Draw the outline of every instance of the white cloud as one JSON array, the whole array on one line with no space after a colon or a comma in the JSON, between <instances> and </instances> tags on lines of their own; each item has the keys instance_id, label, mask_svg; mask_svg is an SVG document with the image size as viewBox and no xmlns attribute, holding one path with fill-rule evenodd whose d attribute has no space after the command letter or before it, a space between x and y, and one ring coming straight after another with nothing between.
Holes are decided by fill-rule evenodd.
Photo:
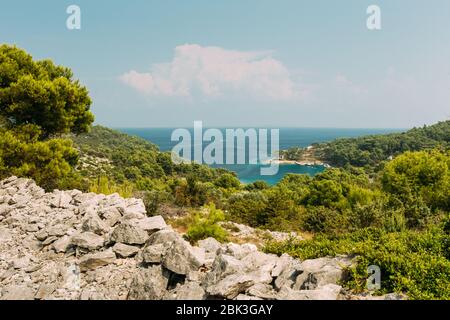
<instances>
[{"instance_id":1,"label":"white cloud","mask_svg":"<svg viewBox=\"0 0 450 320\"><path fill-rule=\"evenodd\" d=\"M245 96L258 99L271 99L277 101L286 101L297 100L305 95L307 90L297 82L293 80L289 70L279 61L270 56L270 52L258 52L227 50L219 47L203 47L192 43L175 47L174 59L170 62L153 65L149 72L140 72L132 70L122 75L120 79L126 84L147 95L154 96L169 96L190 97L199 95L205 97L218 97L230 95Z\"/></svg>"}]
</instances>

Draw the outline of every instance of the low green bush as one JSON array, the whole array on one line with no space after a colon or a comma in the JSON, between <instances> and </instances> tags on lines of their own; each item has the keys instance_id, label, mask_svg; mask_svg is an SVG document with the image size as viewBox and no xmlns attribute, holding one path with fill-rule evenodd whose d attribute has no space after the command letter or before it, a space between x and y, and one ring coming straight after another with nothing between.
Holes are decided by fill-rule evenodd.
<instances>
[{"instance_id":1,"label":"low green bush","mask_svg":"<svg viewBox=\"0 0 450 320\"><path fill-rule=\"evenodd\" d=\"M192 222L188 227L186 237L190 242L194 243L200 240L212 237L221 242L226 241L228 234L218 223L225 220L225 216L222 210L216 208L214 204L210 204L210 205L203 208L203 210L197 211L193 213L193 217Z\"/></svg>"},{"instance_id":2,"label":"low green bush","mask_svg":"<svg viewBox=\"0 0 450 320\"><path fill-rule=\"evenodd\" d=\"M351 276L344 285L357 292L361 292L365 290L368 266L373 265L379 266L381 270L382 287L379 293L398 292L406 293L410 299L450 299L450 264L448 253L449 233L443 228L435 227L425 231L418 231L388 232L378 228L367 228L343 236L335 237L320 235L311 240L301 241L290 240L283 242L269 242L265 248L266 252L280 254L287 253L294 257L302 259L311 259L326 256L335 256L341 254L357 256L357 266L351 269Z\"/></svg>"}]
</instances>

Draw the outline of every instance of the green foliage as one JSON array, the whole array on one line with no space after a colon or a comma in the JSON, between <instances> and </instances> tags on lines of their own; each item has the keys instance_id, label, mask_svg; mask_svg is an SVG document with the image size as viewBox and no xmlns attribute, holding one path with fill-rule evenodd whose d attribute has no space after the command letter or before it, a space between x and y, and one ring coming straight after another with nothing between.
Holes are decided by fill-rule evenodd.
<instances>
[{"instance_id":1,"label":"green foliage","mask_svg":"<svg viewBox=\"0 0 450 320\"><path fill-rule=\"evenodd\" d=\"M343 197L343 193L342 186L338 182L331 180L314 180L311 187L307 202L309 205L318 206L334 207Z\"/></svg>"},{"instance_id":2,"label":"green foliage","mask_svg":"<svg viewBox=\"0 0 450 320\"><path fill-rule=\"evenodd\" d=\"M300 159L305 152L305 149L297 147L292 147L286 150L281 150L280 153L280 157L281 157L285 160L290 160L294 161Z\"/></svg>"},{"instance_id":3,"label":"green foliage","mask_svg":"<svg viewBox=\"0 0 450 320\"><path fill-rule=\"evenodd\" d=\"M450 153L445 153L437 151L427 152L423 151L421 152L407 152L399 156L386 165L382 173L382 186L385 191L395 197L407 206L413 204L434 209L450 210L450 175L449 171L450 163ZM418 213L414 214L414 210L411 214L412 224L418 224L422 214Z\"/></svg>"},{"instance_id":4,"label":"green foliage","mask_svg":"<svg viewBox=\"0 0 450 320\"><path fill-rule=\"evenodd\" d=\"M101 176L96 179L92 180L88 191L99 194L103 194L107 195L117 193L121 196L125 198L130 198L133 194L133 186L130 182L125 182L121 184L117 184L113 181L109 180L107 176Z\"/></svg>"},{"instance_id":5,"label":"green foliage","mask_svg":"<svg viewBox=\"0 0 450 320\"><path fill-rule=\"evenodd\" d=\"M190 241L194 243L200 240L212 237L221 242L227 241L227 233L218 223L225 220L225 216L222 210L216 208L214 204L210 204L210 205L203 208L203 210L198 211L194 212L193 216L192 223L188 228L186 235L186 238Z\"/></svg>"},{"instance_id":6,"label":"green foliage","mask_svg":"<svg viewBox=\"0 0 450 320\"><path fill-rule=\"evenodd\" d=\"M76 133L87 132L94 118L89 110L91 102L86 88L80 85L78 81L73 79L73 75L70 69L54 65L50 60L33 61L32 57L22 50L8 45L0 45L0 175L4 177L10 175L15 175L33 178L37 183L46 189L74 187L85 188L85 184L73 169L78 160L78 153L72 146L72 140L52 138L53 136L71 132Z\"/></svg>"},{"instance_id":7,"label":"green foliage","mask_svg":"<svg viewBox=\"0 0 450 320\"><path fill-rule=\"evenodd\" d=\"M116 183L121 184L127 181L135 185L137 189L141 191L164 190L173 194L176 204L183 206L200 206L212 201L218 205L222 196L222 191L214 185L212 180L222 184L223 188L236 187L236 178L224 169L214 169L207 166L194 163L190 164L176 164L172 162L170 153L163 153L153 144L143 139L118 132L114 130L99 126L94 126L90 132L77 136L72 137L81 155L79 170L83 176L93 179L97 177L100 172Z\"/></svg>"},{"instance_id":8,"label":"green foliage","mask_svg":"<svg viewBox=\"0 0 450 320\"><path fill-rule=\"evenodd\" d=\"M223 174L218 177L214 182L215 185L222 188L229 189L233 188L237 189L240 188L240 182L238 178L233 174L229 173L225 174Z\"/></svg>"},{"instance_id":9,"label":"green foliage","mask_svg":"<svg viewBox=\"0 0 450 320\"><path fill-rule=\"evenodd\" d=\"M348 230L349 216L341 213L340 211L322 206L314 206L308 208L304 214L302 228L307 231L317 233L324 233L333 235L338 234L344 230Z\"/></svg>"},{"instance_id":10,"label":"green foliage","mask_svg":"<svg viewBox=\"0 0 450 320\"><path fill-rule=\"evenodd\" d=\"M124 134L114 130L99 126L94 126L90 132L82 135L72 137L81 154L82 159L88 156L92 157L96 160L93 166L88 167L83 174L89 177L96 177L100 171L111 179L119 183L128 180L135 182L142 178L162 178L165 174L164 169L158 161L158 148L154 145L142 139Z\"/></svg>"},{"instance_id":11,"label":"green foliage","mask_svg":"<svg viewBox=\"0 0 450 320\"><path fill-rule=\"evenodd\" d=\"M196 207L204 205L211 202L215 203L216 205L220 205L222 194L221 190L220 190L210 182L201 182L194 174L190 174L186 180L178 180L174 186L173 185L175 196L175 203L181 206L192 206Z\"/></svg>"},{"instance_id":12,"label":"green foliage","mask_svg":"<svg viewBox=\"0 0 450 320\"><path fill-rule=\"evenodd\" d=\"M438 228L433 228L424 232L412 231L396 232L392 233L379 229L368 228L335 238L323 235L317 236L313 239L298 242L291 240L284 242L272 242L267 244L265 251L278 254L286 253L301 259L312 259L325 256L335 256L339 254L357 255L357 265L352 271L352 276L345 285L350 288L357 291L365 291L368 265L377 265L381 268L382 282L381 293L396 292L406 293L412 299L450 299L450 262L448 258L448 250L449 234Z\"/></svg>"},{"instance_id":13,"label":"green foliage","mask_svg":"<svg viewBox=\"0 0 450 320\"><path fill-rule=\"evenodd\" d=\"M73 79L73 75L70 69L55 65L49 60L33 61L32 57L22 50L8 45L0 45L0 114L6 121L8 128L24 124L34 124L41 128L43 136L47 137L56 134L72 132L79 133L87 131L95 118L89 110L91 102L86 88L80 85L79 81Z\"/></svg>"},{"instance_id":14,"label":"green foliage","mask_svg":"<svg viewBox=\"0 0 450 320\"><path fill-rule=\"evenodd\" d=\"M41 186L47 190L58 188L67 183L69 176L76 179L72 169L78 158L78 153L72 146L72 141L65 139L52 139L44 141L39 141L40 131L36 126L28 125L16 127L12 130L0 129L0 176L4 178L11 175L23 176L32 178Z\"/></svg>"},{"instance_id":15,"label":"green foliage","mask_svg":"<svg viewBox=\"0 0 450 320\"><path fill-rule=\"evenodd\" d=\"M316 155L331 165L342 167L349 165L361 167L370 166L372 170L381 163L389 159L407 151L417 151L431 149L438 147L448 149L450 145L450 121L444 121L434 125L421 128L415 128L403 133L397 133L382 135L376 135L353 138L340 139L330 142L316 145Z\"/></svg>"},{"instance_id":16,"label":"green foliage","mask_svg":"<svg viewBox=\"0 0 450 320\"><path fill-rule=\"evenodd\" d=\"M169 203L173 202L173 197L170 193L166 191L157 190L154 190L150 191L144 191L134 195L143 200L146 209L147 215L152 216L156 214L160 205L165 203Z\"/></svg>"},{"instance_id":17,"label":"green foliage","mask_svg":"<svg viewBox=\"0 0 450 320\"><path fill-rule=\"evenodd\" d=\"M250 191L259 190L263 190L268 189L271 187L264 181L259 181L259 180L252 183L245 185L244 189Z\"/></svg>"},{"instance_id":18,"label":"green foliage","mask_svg":"<svg viewBox=\"0 0 450 320\"><path fill-rule=\"evenodd\" d=\"M268 204L268 200L266 196L262 193L257 191L255 192L243 192L234 194L229 198L227 207L228 211L228 220L237 221L235 222L244 223L254 227L264 225L266 221L266 215L265 217L266 209Z\"/></svg>"}]
</instances>

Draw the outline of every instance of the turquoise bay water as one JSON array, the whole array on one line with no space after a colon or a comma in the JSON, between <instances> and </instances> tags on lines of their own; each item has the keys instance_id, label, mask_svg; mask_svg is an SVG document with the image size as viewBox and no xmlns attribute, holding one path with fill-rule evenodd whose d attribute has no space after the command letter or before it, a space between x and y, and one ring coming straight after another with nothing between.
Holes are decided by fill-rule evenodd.
<instances>
[{"instance_id":1,"label":"turquoise bay water","mask_svg":"<svg viewBox=\"0 0 450 320\"><path fill-rule=\"evenodd\" d=\"M401 129L352 129L330 128L280 128L280 149L282 150L297 146L302 147L306 147L314 143L325 142L340 138L355 137L374 134L383 134L402 131ZM270 176L265 176L260 174L260 170L262 166L268 167L263 164L250 165L214 165L236 172L242 183L250 183L258 180L262 180L272 185L276 183L280 180L288 173L307 174L312 176L323 171L324 166L303 166L292 164L286 164L280 165L277 174ZM125 133L143 138L153 143L159 147L161 151L170 151L178 142L171 142L171 135L175 128L119 128L119 130ZM193 130L189 128L192 138L193 136ZM224 156L227 151L224 147Z\"/></svg>"}]
</instances>

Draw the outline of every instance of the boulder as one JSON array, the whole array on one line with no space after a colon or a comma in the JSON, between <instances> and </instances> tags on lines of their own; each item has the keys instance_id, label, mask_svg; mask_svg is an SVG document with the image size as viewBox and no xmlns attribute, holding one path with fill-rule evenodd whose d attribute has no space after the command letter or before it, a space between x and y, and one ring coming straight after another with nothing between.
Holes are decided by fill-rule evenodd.
<instances>
[{"instance_id":1,"label":"boulder","mask_svg":"<svg viewBox=\"0 0 450 320\"><path fill-rule=\"evenodd\" d=\"M54 225L47 227L46 229L46 233L47 231L48 236L53 236L60 237L66 234L66 233L69 228L70 227L64 224L59 223Z\"/></svg>"},{"instance_id":2,"label":"boulder","mask_svg":"<svg viewBox=\"0 0 450 320\"><path fill-rule=\"evenodd\" d=\"M68 208L72 199L71 195L63 191L55 191L49 202L52 207L59 208Z\"/></svg>"},{"instance_id":3,"label":"boulder","mask_svg":"<svg viewBox=\"0 0 450 320\"><path fill-rule=\"evenodd\" d=\"M176 289L176 300L203 300L205 297L206 292L205 291L198 282L187 282L182 285Z\"/></svg>"},{"instance_id":4,"label":"boulder","mask_svg":"<svg viewBox=\"0 0 450 320\"><path fill-rule=\"evenodd\" d=\"M113 251L120 257L125 258L133 256L137 254L139 250L137 247L124 244L120 243L116 243L112 248Z\"/></svg>"},{"instance_id":5,"label":"boulder","mask_svg":"<svg viewBox=\"0 0 450 320\"><path fill-rule=\"evenodd\" d=\"M110 228L108 224L102 221L95 211L93 210L89 210L85 215L85 217L82 224L82 230L86 232L92 232L99 235L102 235L108 232Z\"/></svg>"},{"instance_id":6,"label":"boulder","mask_svg":"<svg viewBox=\"0 0 450 320\"><path fill-rule=\"evenodd\" d=\"M179 234L171 230L162 230L152 234L149 238L147 244L167 244L177 240L182 239Z\"/></svg>"},{"instance_id":7,"label":"boulder","mask_svg":"<svg viewBox=\"0 0 450 320\"><path fill-rule=\"evenodd\" d=\"M30 257L28 256L21 256L23 257L14 258L16 259L12 260L12 265L14 269L25 269L29 267L30 265Z\"/></svg>"},{"instance_id":8,"label":"boulder","mask_svg":"<svg viewBox=\"0 0 450 320\"><path fill-rule=\"evenodd\" d=\"M34 300L34 298L35 294L33 289L26 285L12 285L7 287L2 290L2 295L0 299L1 300Z\"/></svg>"},{"instance_id":9,"label":"boulder","mask_svg":"<svg viewBox=\"0 0 450 320\"><path fill-rule=\"evenodd\" d=\"M128 300L155 300L160 299L165 295L168 282L168 274L163 270L161 266L154 266L147 269L139 269L136 273L132 280L128 294Z\"/></svg>"},{"instance_id":10,"label":"boulder","mask_svg":"<svg viewBox=\"0 0 450 320\"><path fill-rule=\"evenodd\" d=\"M146 245L143 249L141 255L142 253L142 260L147 263L160 263L162 262L162 258L166 251L166 246L163 244L155 244L153 245Z\"/></svg>"},{"instance_id":11,"label":"boulder","mask_svg":"<svg viewBox=\"0 0 450 320\"><path fill-rule=\"evenodd\" d=\"M187 275L190 271L194 271L199 269L203 264L205 255L203 249L199 248L195 248L191 247L189 243L181 239L177 239L167 246L165 254L162 259L162 263L166 268L175 273L182 275Z\"/></svg>"},{"instance_id":12,"label":"boulder","mask_svg":"<svg viewBox=\"0 0 450 320\"><path fill-rule=\"evenodd\" d=\"M164 267L177 274L186 275L191 271L197 270L205 263L205 254L204 249L192 247L189 243L181 238L176 232L169 230L162 230L152 234L149 239L147 244L148 246L161 244L165 247L162 252L163 256L161 261ZM148 250L153 250L153 248Z\"/></svg>"},{"instance_id":13,"label":"boulder","mask_svg":"<svg viewBox=\"0 0 450 320\"><path fill-rule=\"evenodd\" d=\"M206 253L211 253L216 254L222 247L220 243L215 239L211 237L208 238L203 240L198 241L198 245L199 247L204 249Z\"/></svg>"},{"instance_id":14,"label":"boulder","mask_svg":"<svg viewBox=\"0 0 450 320\"><path fill-rule=\"evenodd\" d=\"M297 277L293 286L293 289L297 290L301 290L305 289L310 290L329 284L335 284L345 279L347 275L345 269L352 264L352 260L347 257L341 257L331 258L323 257L325 258L312 259L303 261L301 264L302 273Z\"/></svg>"},{"instance_id":15,"label":"boulder","mask_svg":"<svg viewBox=\"0 0 450 320\"><path fill-rule=\"evenodd\" d=\"M216 296L225 298L230 299L234 299L238 294L243 293L249 288L255 284L256 282L255 278L249 274L239 274L232 274L226 277L215 284L207 287L206 291L212 296Z\"/></svg>"},{"instance_id":16,"label":"boulder","mask_svg":"<svg viewBox=\"0 0 450 320\"><path fill-rule=\"evenodd\" d=\"M71 245L72 244L71 239L69 236L63 236L57 240L52 244L53 248L54 249L56 253L65 253Z\"/></svg>"},{"instance_id":17,"label":"boulder","mask_svg":"<svg viewBox=\"0 0 450 320\"><path fill-rule=\"evenodd\" d=\"M111 206L101 209L100 209L98 213L100 217L104 219L105 223L110 227L114 226L119 222L122 217L122 215L117 207L113 206Z\"/></svg>"},{"instance_id":18,"label":"boulder","mask_svg":"<svg viewBox=\"0 0 450 320\"><path fill-rule=\"evenodd\" d=\"M8 241L12 240L12 236L10 231L5 227L0 227L0 244L4 242L8 242Z\"/></svg>"},{"instance_id":19,"label":"boulder","mask_svg":"<svg viewBox=\"0 0 450 320\"><path fill-rule=\"evenodd\" d=\"M285 287L281 289L277 297L278 300L337 300L342 289L342 287L338 285L334 284L328 284L324 286L316 289L310 290L295 290Z\"/></svg>"},{"instance_id":20,"label":"boulder","mask_svg":"<svg viewBox=\"0 0 450 320\"><path fill-rule=\"evenodd\" d=\"M251 244L246 244L240 245L232 243L229 243L226 247L226 251L225 249L226 254L233 256L238 259L242 259L243 258L252 252L256 252L257 251L257 247L255 245Z\"/></svg>"},{"instance_id":21,"label":"boulder","mask_svg":"<svg viewBox=\"0 0 450 320\"><path fill-rule=\"evenodd\" d=\"M92 251L100 248L103 247L104 243L104 238L98 235L91 232L81 232L83 233L74 234L71 238L71 244L78 247Z\"/></svg>"},{"instance_id":22,"label":"boulder","mask_svg":"<svg viewBox=\"0 0 450 320\"><path fill-rule=\"evenodd\" d=\"M229 275L242 272L244 270L244 266L242 262L231 256L223 254L218 254L213 263L211 271L205 276L204 283L205 287L207 287L215 284Z\"/></svg>"},{"instance_id":23,"label":"boulder","mask_svg":"<svg viewBox=\"0 0 450 320\"><path fill-rule=\"evenodd\" d=\"M146 217L142 219L135 220L134 222L137 226L146 231L150 234L157 231L165 229L167 229L167 225L164 220L161 216L156 216L152 217Z\"/></svg>"},{"instance_id":24,"label":"boulder","mask_svg":"<svg viewBox=\"0 0 450 320\"><path fill-rule=\"evenodd\" d=\"M276 290L281 290L283 287L292 288L299 274L301 274L303 269L299 260L294 259L287 255L280 257L271 272L273 277L275 277L274 286Z\"/></svg>"},{"instance_id":25,"label":"boulder","mask_svg":"<svg viewBox=\"0 0 450 320\"><path fill-rule=\"evenodd\" d=\"M122 223L114 229L110 237L111 241L116 242L133 245L134 244L140 245L145 243L149 237L146 231L133 224L127 223Z\"/></svg>"},{"instance_id":26,"label":"boulder","mask_svg":"<svg viewBox=\"0 0 450 320\"><path fill-rule=\"evenodd\" d=\"M116 256L114 252L110 249L109 250L102 252L95 253L84 255L80 260L79 266L82 273L88 270L92 270L97 268L103 266L113 263L116 259Z\"/></svg>"},{"instance_id":27,"label":"boulder","mask_svg":"<svg viewBox=\"0 0 450 320\"><path fill-rule=\"evenodd\" d=\"M256 284L247 289L246 293L251 296L256 297L263 299L265 299L272 300L276 298L277 293L276 293L271 285L263 283L256 283Z\"/></svg>"},{"instance_id":28,"label":"boulder","mask_svg":"<svg viewBox=\"0 0 450 320\"><path fill-rule=\"evenodd\" d=\"M40 300L44 300L48 299L51 295L56 289L57 288L56 284L41 284L38 289L38 290L35 295L35 299Z\"/></svg>"},{"instance_id":29,"label":"boulder","mask_svg":"<svg viewBox=\"0 0 450 320\"><path fill-rule=\"evenodd\" d=\"M140 199L125 199L127 202L126 206L121 208L123 210L123 214L124 218L128 220L135 219L142 219L146 217L146 211L145 206L142 200Z\"/></svg>"}]
</instances>

